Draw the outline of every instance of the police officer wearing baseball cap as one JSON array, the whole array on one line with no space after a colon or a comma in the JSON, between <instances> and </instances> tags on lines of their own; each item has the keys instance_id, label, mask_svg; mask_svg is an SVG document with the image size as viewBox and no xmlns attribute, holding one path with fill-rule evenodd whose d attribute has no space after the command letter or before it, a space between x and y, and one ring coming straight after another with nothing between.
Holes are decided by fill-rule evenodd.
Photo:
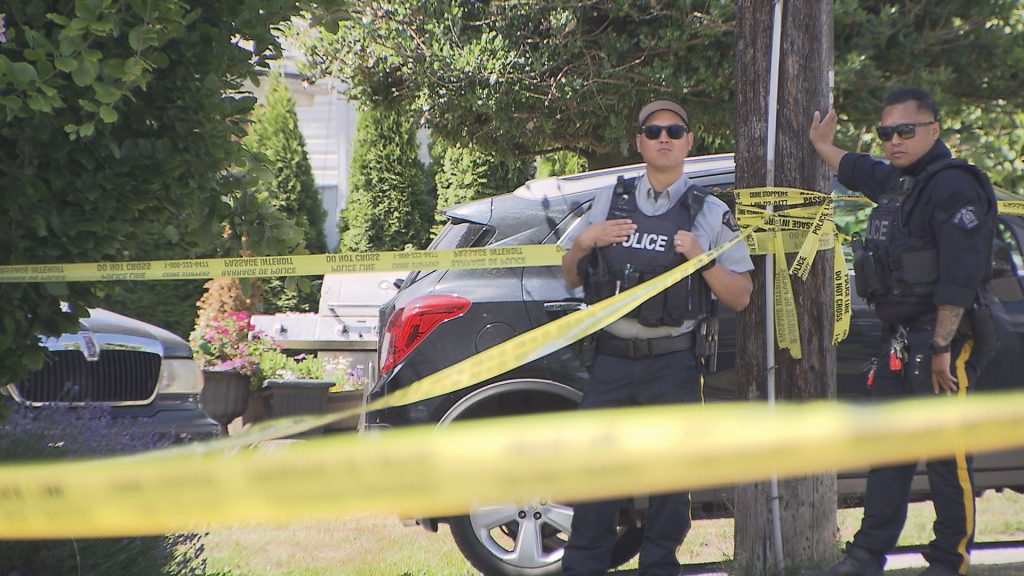
<instances>
[{"instance_id":1,"label":"police officer wearing baseball cap","mask_svg":"<svg viewBox=\"0 0 1024 576\"><path fill-rule=\"evenodd\" d=\"M815 111L809 137L817 153L838 173L840 182L876 202L863 238L853 241L857 293L866 299L882 323L883 343L866 379L872 398L882 400L915 395L944 394L963 398L997 345L989 309L994 302L987 287L991 272L996 209L994 193L986 175L972 165L954 158L940 138L938 107L925 91L912 88L896 90L885 99L876 131L889 163L862 154L846 152L833 144L838 119L831 107L823 118ZM830 576L875 576L883 573L887 553L894 548L906 519L911 486L917 462L876 468L869 472L862 524L841 561L822 574ZM936 515L935 536L924 555L930 565L922 575L949 576L967 573L975 520L971 457L961 452L952 459L928 461L927 470Z\"/></svg>"},{"instance_id":2,"label":"police officer wearing baseball cap","mask_svg":"<svg viewBox=\"0 0 1024 576\"><path fill-rule=\"evenodd\" d=\"M569 287L583 286L586 301L594 303L654 277L736 237L740 232L731 210L707 190L688 181L683 165L693 143L688 113L678 101L658 98L640 109L635 145L646 163L646 173L598 193L569 251L563 256L562 269ZM595 354L580 409L659 404L702 402L702 360L707 353L707 340L694 334L711 334L713 299L740 311L748 304L753 283L748 272L754 268L744 242L738 242L700 269L597 333ZM640 550L639 573L645 576L677 576L681 568L675 553L690 528L689 493L651 495L644 525L644 539ZM575 506L571 534L561 563L564 575L595 575L607 572L615 542L619 505L618 501L585 502Z\"/></svg>"}]
</instances>

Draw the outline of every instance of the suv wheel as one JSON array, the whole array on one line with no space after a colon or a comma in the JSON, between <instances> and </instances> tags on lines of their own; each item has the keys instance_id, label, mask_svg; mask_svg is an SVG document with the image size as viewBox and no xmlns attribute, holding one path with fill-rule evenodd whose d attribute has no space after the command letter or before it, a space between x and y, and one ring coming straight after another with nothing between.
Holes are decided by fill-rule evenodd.
<instances>
[{"instance_id":1,"label":"suv wheel","mask_svg":"<svg viewBox=\"0 0 1024 576\"><path fill-rule=\"evenodd\" d=\"M486 576L543 576L559 574L561 570L560 562L571 531L572 511L571 506L550 502L536 501L524 505L487 507L475 510L469 515L450 519L450 526L453 538L461 552L474 567ZM617 567L631 560L639 552L643 534L642 527L624 524L618 527L618 536L612 556L611 567Z\"/></svg>"}]
</instances>

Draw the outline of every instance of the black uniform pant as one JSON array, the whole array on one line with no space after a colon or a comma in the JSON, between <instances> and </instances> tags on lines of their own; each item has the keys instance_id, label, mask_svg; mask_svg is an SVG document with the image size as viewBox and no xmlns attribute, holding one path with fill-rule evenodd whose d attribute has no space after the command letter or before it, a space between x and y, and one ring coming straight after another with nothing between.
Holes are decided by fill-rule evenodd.
<instances>
[{"instance_id":1,"label":"black uniform pant","mask_svg":"<svg viewBox=\"0 0 1024 576\"><path fill-rule=\"evenodd\" d=\"M961 451L952 458L927 462L927 471L935 512L934 537L923 556L932 564L941 564L961 574L966 574L975 530L975 516L972 459ZM895 547L906 520L912 483L917 463L873 468L868 475L862 524L853 541L853 545L882 557ZM901 373L890 370L889 362L890 342L886 342L879 356L871 391L873 399L886 400L916 395L934 395L931 380L931 356L928 346L933 334L928 330L908 333L908 355ZM951 352L951 372L958 381L958 398L964 398L969 387L975 380L980 368L972 357L972 341L955 340Z\"/></svg>"},{"instance_id":2,"label":"black uniform pant","mask_svg":"<svg viewBox=\"0 0 1024 576\"><path fill-rule=\"evenodd\" d=\"M684 350L645 359L630 359L600 354L596 356L580 407L586 409L626 406L702 402L700 368L692 350ZM617 534L616 530L620 506L620 501L599 501L575 504L570 538L564 552L562 563L563 574L570 576L596 575L605 574L608 569ZM691 525L689 493L651 495L644 525L644 538L640 551L639 574L646 576L678 576L681 567L675 555Z\"/></svg>"}]
</instances>

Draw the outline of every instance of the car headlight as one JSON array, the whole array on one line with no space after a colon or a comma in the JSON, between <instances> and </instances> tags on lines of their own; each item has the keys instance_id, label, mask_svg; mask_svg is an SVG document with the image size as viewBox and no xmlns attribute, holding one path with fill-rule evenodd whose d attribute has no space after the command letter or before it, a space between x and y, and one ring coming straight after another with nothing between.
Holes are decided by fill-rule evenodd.
<instances>
[{"instance_id":1,"label":"car headlight","mask_svg":"<svg viewBox=\"0 0 1024 576\"><path fill-rule=\"evenodd\" d=\"M163 393L198 394L202 391L203 377L198 363L191 359L164 359L161 364L161 368L158 386L158 392Z\"/></svg>"}]
</instances>

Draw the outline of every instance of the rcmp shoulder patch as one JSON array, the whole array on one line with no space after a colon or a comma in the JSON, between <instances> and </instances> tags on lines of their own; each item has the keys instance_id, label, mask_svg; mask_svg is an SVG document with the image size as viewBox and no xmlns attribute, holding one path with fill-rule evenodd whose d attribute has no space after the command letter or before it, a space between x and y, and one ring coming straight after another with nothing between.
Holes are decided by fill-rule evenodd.
<instances>
[{"instance_id":1,"label":"rcmp shoulder patch","mask_svg":"<svg viewBox=\"0 0 1024 576\"><path fill-rule=\"evenodd\" d=\"M739 232L739 226L737 220L733 214L730 210L726 210L723 214L722 224L734 232Z\"/></svg>"},{"instance_id":2,"label":"rcmp shoulder patch","mask_svg":"<svg viewBox=\"0 0 1024 576\"><path fill-rule=\"evenodd\" d=\"M952 217L950 221L953 225L965 230L970 230L976 227L980 222L975 212L975 207L972 205L967 205L960 208Z\"/></svg>"}]
</instances>

